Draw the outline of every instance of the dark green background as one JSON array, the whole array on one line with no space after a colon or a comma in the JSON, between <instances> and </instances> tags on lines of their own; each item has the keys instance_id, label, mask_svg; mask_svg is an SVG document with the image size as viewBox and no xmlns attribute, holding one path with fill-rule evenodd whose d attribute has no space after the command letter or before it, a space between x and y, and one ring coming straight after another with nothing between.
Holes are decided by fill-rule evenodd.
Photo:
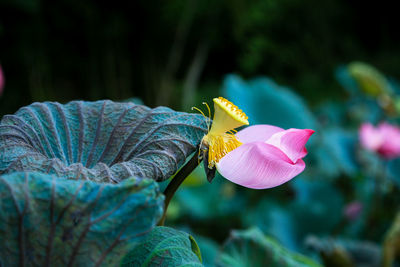
<instances>
[{"instance_id":1,"label":"dark green background","mask_svg":"<svg viewBox=\"0 0 400 267\"><path fill-rule=\"evenodd\" d=\"M398 13L390 1L301 0L241 0L219 1L203 0L137 1L23 0L0 0L0 61L6 76L6 89L0 100L0 115L14 112L20 107L35 101L51 100L65 102L74 99L94 100L107 98L117 100L139 96L148 106L165 105L182 110L219 94L222 79L225 74L235 72L247 78L259 75L267 75L279 83L292 87L312 105L327 98L344 98L344 92L336 82L333 73L336 66L355 60L361 60L373 65L389 76L400 77L400 39L396 25ZM197 93L182 104L183 89L191 64L204 61L197 66L198 76L193 83Z\"/></svg>"}]
</instances>

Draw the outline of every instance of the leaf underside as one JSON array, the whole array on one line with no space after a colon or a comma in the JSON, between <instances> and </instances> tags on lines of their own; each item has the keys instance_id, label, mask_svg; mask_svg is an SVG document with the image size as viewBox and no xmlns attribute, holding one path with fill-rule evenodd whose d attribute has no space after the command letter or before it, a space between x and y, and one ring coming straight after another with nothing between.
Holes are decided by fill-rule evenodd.
<instances>
[{"instance_id":1,"label":"leaf underside","mask_svg":"<svg viewBox=\"0 0 400 267\"><path fill-rule=\"evenodd\" d=\"M70 179L85 179L100 182L106 182L117 183L132 176L150 178L159 181L165 180L174 174L196 148L207 129L205 118L200 115L174 111L165 107L151 109L145 106L131 103L120 103L109 101L99 101L93 102L73 101L64 105L54 102L34 103L21 109L13 115L5 115L0 122L0 174L10 173L18 171L39 171Z\"/></svg>"},{"instance_id":2,"label":"leaf underside","mask_svg":"<svg viewBox=\"0 0 400 267\"><path fill-rule=\"evenodd\" d=\"M0 176L0 266L117 266L122 256L138 244L155 225L161 216L163 203L163 197L158 190L158 185L151 179L128 179L117 185L95 183L88 181L76 181L58 178L45 174L20 172L7 175Z\"/></svg>"}]
</instances>

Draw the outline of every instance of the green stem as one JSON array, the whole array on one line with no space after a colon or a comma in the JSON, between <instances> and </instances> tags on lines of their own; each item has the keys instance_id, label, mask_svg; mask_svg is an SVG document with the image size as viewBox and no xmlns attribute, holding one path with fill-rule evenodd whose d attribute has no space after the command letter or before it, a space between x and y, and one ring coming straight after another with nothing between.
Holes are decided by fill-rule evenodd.
<instances>
[{"instance_id":1,"label":"green stem","mask_svg":"<svg viewBox=\"0 0 400 267\"><path fill-rule=\"evenodd\" d=\"M385 188L388 182L387 177L387 161L383 160L377 167L374 177L374 191L371 199L371 203L368 210L367 221L368 226L372 229L376 229L376 225L378 224L381 217L385 211L383 208L384 206ZM371 237L376 233L371 230L368 235Z\"/></svg>"},{"instance_id":2,"label":"green stem","mask_svg":"<svg viewBox=\"0 0 400 267\"><path fill-rule=\"evenodd\" d=\"M198 154L199 150L198 148L192 157L179 171L168 185L166 189L164 191L165 198L164 207L164 211L163 215L158 224L159 226L163 226L166 218L166 215L169 203L177 190L182 183L193 170L198 166L202 159L200 158L199 160Z\"/></svg>"},{"instance_id":3,"label":"green stem","mask_svg":"<svg viewBox=\"0 0 400 267\"><path fill-rule=\"evenodd\" d=\"M385 236L382 251L382 266L386 267L390 267L394 265L393 264L400 250L400 211L398 211L398 212L391 227L390 228L387 232Z\"/></svg>"}]
</instances>

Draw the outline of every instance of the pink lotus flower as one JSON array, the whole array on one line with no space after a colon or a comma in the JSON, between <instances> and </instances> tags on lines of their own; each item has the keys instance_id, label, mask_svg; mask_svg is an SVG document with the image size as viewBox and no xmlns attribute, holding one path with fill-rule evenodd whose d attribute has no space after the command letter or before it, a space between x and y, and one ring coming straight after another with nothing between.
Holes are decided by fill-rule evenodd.
<instances>
[{"instance_id":1,"label":"pink lotus flower","mask_svg":"<svg viewBox=\"0 0 400 267\"><path fill-rule=\"evenodd\" d=\"M360 141L363 147L367 149L375 152L387 159L392 159L400 156L400 128L389 124L384 122L375 127L369 123L362 124L359 130L359 135Z\"/></svg>"},{"instance_id":2,"label":"pink lotus flower","mask_svg":"<svg viewBox=\"0 0 400 267\"><path fill-rule=\"evenodd\" d=\"M306 156L307 152L305 145L308 140L315 131L308 129L291 129L285 130L276 126L266 125L254 125L238 132L236 136L243 144L232 151L220 159L216 166L219 173L227 179L235 183L249 188L258 189L264 189L278 186L290 180L302 172L305 168L305 164L302 158Z\"/></svg>"},{"instance_id":3,"label":"pink lotus flower","mask_svg":"<svg viewBox=\"0 0 400 267\"><path fill-rule=\"evenodd\" d=\"M248 118L245 113L232 103L223 97L213 98L214 106L214 113L213 122L207 134L203 137L200 147L207 152L206 164L209 169L213 170L214 166L222 176L235 183L249 188L258 189L264 189L278 186L288 181L303 171L306 165L302 159L308 153L304 146L314 131L309 129L291 129L285 130L276 126L266 125L261 125L251 126L234 134L234 129L245 125L249 125ZM201 110L194 108L204 114Z\"/></svg>"},{"instance_id":4,"label":"pink lotus flower","mask_svg":"<svg viewBox=\"0 0 400 267\"><path fill-rule=\"evenodd\" d=\"M5 81L1 65L0 66L0 97L2 94L3 90L5 82Z\"/></svg>"}]
</instances>

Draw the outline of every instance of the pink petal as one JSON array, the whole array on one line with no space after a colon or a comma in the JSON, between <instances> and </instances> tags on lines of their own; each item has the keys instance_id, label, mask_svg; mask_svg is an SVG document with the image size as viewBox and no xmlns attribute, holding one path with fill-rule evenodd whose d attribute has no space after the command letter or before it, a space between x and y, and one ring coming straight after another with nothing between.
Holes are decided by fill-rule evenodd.
<instances>
[{"instance_id":1,"label":"pink petal","mask_svg":"<svg viewBox=\"0 0 400 267\"><path fill-rule=\"evenodd\" d=\"M383 143L384 139L381 133L378 129L375 129L373 125L369 123L366 123L362 124L359 130L359 134L361 145L365 148L376 152Z\"/></svg>"},{"instance_id":2,"label":"pink petal","mask_svg":"<svg viewBox=\"0 0 400 267\"><path fill-rule=\"evenodd\" d=\"M305 167L305 164L303 160L299 160L294 165L291 161L282 151L275 147L264 142L254 142L250 143L244 144L232 151L222 158L217 165L217 169L222 176L231 181L242 186L255 189L264 189L278 186L288 181L303 171Z\"/></svg>"},{"instance_id":3,"label":"pink petal","mask_svg":"<svg viewBox=\"0 0 400 267\"><path fill-rule=\"evenodd\" d=\"M272 135L278 132L284 131L284 129L275 126L269 125L253 125L255 126L250 126L236 133L236 136L242 143L259 142L259 141L264 142L268 140Z\"/></svg>"},{"instance_id":4,"label":"pink petal","mask_svg":"<svg viewBox=\"0 0 400 267\"><path fill-rule=\"evenodd\" d=\"M378 149L378 153L387 158L395 158L400 156L400 130L397 126L391 125L387 123L381 123L377 128L383 138L383 141L381 145Z\"/></svg>"},{"instance_id":5,"label":"pink petal","mask_svg":"<svg viewBox=\"0 0 400 267\"><path fill-rule=\"evenodd\" d=\"M272 135L266 142L266 143L274 146L278 148L287 155L290 160L295 163L300 159L304 157L307 153L305 146L310 137L315 131L310 129L289 129L284 131L278 132Z\"/></svg>"}]
</instances>

